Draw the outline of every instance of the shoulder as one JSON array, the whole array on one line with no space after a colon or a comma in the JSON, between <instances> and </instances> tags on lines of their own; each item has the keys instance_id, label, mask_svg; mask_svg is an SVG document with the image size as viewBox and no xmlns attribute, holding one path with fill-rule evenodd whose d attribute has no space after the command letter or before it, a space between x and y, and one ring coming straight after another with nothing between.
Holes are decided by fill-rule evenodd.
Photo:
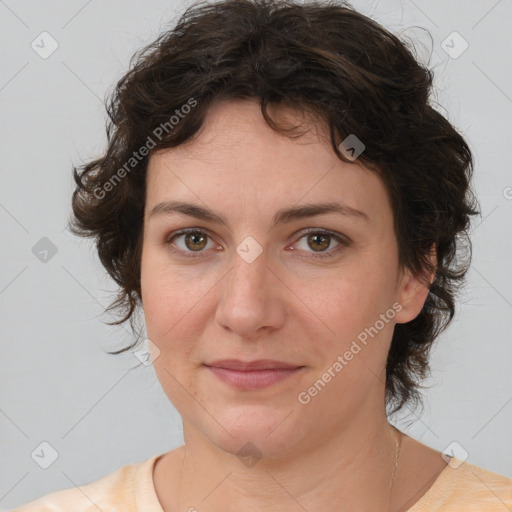
<instances>
[{"instance_id":1,"label":"shoulder","mask_svg":"<svg viewBox=\"0 0 512 512\"><path fill-rule=\"evenodd\" d=\"M499 512L506 510L512 510L512 479L492 472L452 457L450 462L442 472L432 486L419 501L408 512L432 511L445 512L468 512L472 511Z\"/></svg>"},{"instance_id":2,"label":"shoulder","mask_svg":"<svg viewBox=\"0 0 512 512\"><path fill-rule=\"evenodd\" d=\"M129 512L137 510L136 499L137 479L144 470L150 468L157 457L152 458L137 464L126 465L100 479L88 484L53 492L43 496L20 507L13 509L7 512L70 512L97 512L101 510L105 512Z\"/></svg>"}]
</instances>

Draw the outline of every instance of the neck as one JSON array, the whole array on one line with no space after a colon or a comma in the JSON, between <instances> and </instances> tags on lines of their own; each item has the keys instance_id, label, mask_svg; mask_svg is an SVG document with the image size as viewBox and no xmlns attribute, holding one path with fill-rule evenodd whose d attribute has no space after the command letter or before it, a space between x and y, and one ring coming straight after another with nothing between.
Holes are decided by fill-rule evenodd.
<instances>
[{"instance_id":1,"label":"neck","mask_svg":"<svg viewBox=\"0 0 512 512\"><path fill-rule=\"evenodd\" d=\"M178 502L176 510L210 512L296 510L351 511L388 510L391 497L393 475L396 465L396 443L399 432L388 423L384 415L377 421L370 422L365 414L356 419L343 426L339 426L329 437L322 433L322 438L315 441L309 436L286 457L278 458L268 458L264 456L252 465L245 463L236 455L220 449L209 441L202 433L189 424L184 424L185 445L182 451L179 474L175 496Z\"/></svg>"}]
</instances>

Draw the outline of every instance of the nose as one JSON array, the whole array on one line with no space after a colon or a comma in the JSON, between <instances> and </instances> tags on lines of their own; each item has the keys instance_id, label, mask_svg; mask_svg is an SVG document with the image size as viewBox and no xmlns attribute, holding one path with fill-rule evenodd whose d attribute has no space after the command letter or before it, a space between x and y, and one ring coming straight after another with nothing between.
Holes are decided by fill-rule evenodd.
<instances>
[{"instance_id":1,"label":"nose","mask_svg":"<svg viewBox=\"0 0 512 512\"><path fill-rule=\"evenodd\" d=\"M216 310L215 318L217 323L224 328L245 339L253 339L268 331L280 328L284 324L286 313L286 287L276 272L269 265L269 258L264 250L254 261L246 260L237 253L234 258L233 267L219 284L221 288L220 297Z\"/></svg>"}]
</instances>

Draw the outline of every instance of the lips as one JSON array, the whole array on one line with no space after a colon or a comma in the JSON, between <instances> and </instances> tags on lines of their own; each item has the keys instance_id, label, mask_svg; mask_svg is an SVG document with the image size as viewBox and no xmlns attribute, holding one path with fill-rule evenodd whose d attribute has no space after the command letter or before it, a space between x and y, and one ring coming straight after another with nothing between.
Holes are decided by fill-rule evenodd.
<instances>
[{"instance_id":1,"label":"lips","mask_svg":"<svg viewBox=\"0 0 512 512\"><path fill-rule=\"evenodd\" d=\"M267 359L255 360L246 362L234 359L224 359L205 364L206 366L226 369L230 370L243 371L268 370L282 369L285 370L296 369L301 367L301 365L292 364L281 361Z\"/></svg>"},{"instance_id":2,"label":"lips","mask_svg":"<svg viewBox=\"0 0 512 512\"><path fill-rule=\"evenodd\" d=\"M219 360L204 365L211 373L224 383L240 390L257 390L268 387L296 374L300 373L305 367L280 361L272 360L258 360L246 362L238 360L229 359L227 360Z\"/></svg>"}]
</instances>

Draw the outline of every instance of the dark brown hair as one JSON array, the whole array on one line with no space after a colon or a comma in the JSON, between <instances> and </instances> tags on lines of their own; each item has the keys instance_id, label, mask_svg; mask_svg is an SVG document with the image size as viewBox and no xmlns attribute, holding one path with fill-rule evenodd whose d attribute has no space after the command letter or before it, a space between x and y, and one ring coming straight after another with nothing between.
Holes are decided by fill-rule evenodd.
<instances>
[{"instance_id":1,"label":"dark brown hair","mask_svg":"<svg viewBox=\"0 0 512 512\"><path fill-rule=\"evenodd\" d=\"M108 145L104 156L84 164L80 173L74 168L76 187L72 200L73 214L71 231L81 236L95 237L100 260L121 290L109 309L122 313L116 324L131 320L140 303L140 270L146 170L149 157L158 149L176 147L197 133L212 101L258 99L266 122L277 132L292 135L272 120L266 105L287 105L312 114L328 126L333 150L343 161L350 161L339 148L340 142L353 133L366 146L358 160L381 176L392 201L400 264L420 276L430 269L429 250L435 243L437 260L436 275L421 313L412 321L396 325L386 367L386 402L396 412L409 402L419 403L421 381L428 373L428 360L432 342L454 317L456 289L463 283L471 257L469 234L470 216L479 212L470 184L474 160L466 142L449 121L431 105L433 73L415 59L413 48L369 18L355 11L350 5L318 2L303 4L274 0L228 0L209 4L202 2L186 10L176 25L134 56L129 71L119 80L106 105L109 117L107 128ZM134 348L135 344L112 353L119 353Z\"/></svg>"}]
</instances>

